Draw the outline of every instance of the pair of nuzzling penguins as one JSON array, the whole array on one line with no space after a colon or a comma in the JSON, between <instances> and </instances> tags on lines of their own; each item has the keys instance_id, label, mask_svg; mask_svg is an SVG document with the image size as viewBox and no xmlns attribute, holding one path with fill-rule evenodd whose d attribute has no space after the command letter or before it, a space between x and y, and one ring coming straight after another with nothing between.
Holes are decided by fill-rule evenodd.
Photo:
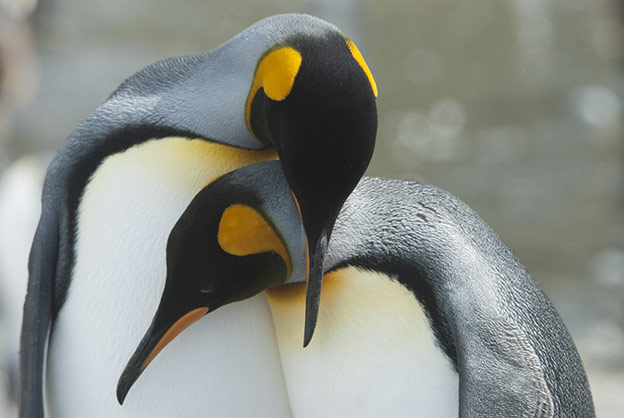
<instances>
[{"instance_id":1,"label":"pair of nuzzling penguins","mask_svg":"<svg viewBox=\"0 0 624 418\"><path fill-rule=\"evenodd\" d=\"M32 247L21 343L20 413L23 418L50 417L586 417L595 416L587 379L572 339L552 305L532 277L479 216L455 197L432 186L409 181L362 177L372 156L377 127L376 82L356 46L334 26L311 16L291 14L265 18L209 53L160 61L130 77L70 135L49 166L43 192L41 218Z\"/></svg>"}]
</instances>

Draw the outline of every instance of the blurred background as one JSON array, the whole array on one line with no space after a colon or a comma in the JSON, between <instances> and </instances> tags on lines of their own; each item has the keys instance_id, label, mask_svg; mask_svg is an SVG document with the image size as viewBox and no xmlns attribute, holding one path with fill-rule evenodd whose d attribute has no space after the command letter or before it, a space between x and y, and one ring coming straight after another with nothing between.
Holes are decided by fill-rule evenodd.
<instances>
[{"instance_id":1,"label":"blurred background","mask_svg":"<svg viewBox=\"0 0 624 418\"><path fill-rule=\"evenodd\" d=\"M624 93L624 2L617 0L266 0L259 2L232 0L207 1L125 0L0 0L0 258L0 402L0 417L14 417L10 386L20 305L26 278L26 257L36 222L41 178L50 153L58 149L65 137L127 77L147 64L166 57L204 52L217 46L261 18L281 12L304 12L319 16L339 26L358 45L379 85L379 135L369 175L415 179L441 186L471 205L495 230L540 283L559 310L576 341L588 373L599 418L622 417L624 403L624 149L622 116Z\"/></svg>"}]
</instances>

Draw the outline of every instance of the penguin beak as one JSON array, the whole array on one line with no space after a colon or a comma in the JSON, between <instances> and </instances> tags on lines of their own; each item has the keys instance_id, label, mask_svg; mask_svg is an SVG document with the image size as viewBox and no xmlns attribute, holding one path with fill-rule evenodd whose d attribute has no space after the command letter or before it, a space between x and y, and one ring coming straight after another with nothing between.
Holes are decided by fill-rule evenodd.
<instances>
[{"instance_id":1,"label":"penguin beak","mask_svg":"<svg viewBox=\"0 0 624 418\"><path fill-rule=\"evenodd\" d=\"M133 355L127 365L119 380L117 388L117 398L119 403L123 404L130 389L142 373L163 348L183 331L191 325L203 317L209 311L209 307L199 307L191 310L181 315L172 315L169 309L162 309L162 302L149 329ZM170 319L177 316L177 319L173 321Z\"/></svg>"},{"instance_id":2,"label":"penguin beak","mask_svg":"<svg viewBox=\"0 0 624 418\"><path fill-rule=\"evenodd\" d=\"M319 309L323 275L324 271L323 266L331 229L324 229L318 234L307 234L308 244L308 253L309 267L306 286L306 305L305 316L304 339L303 346L307 347L311 341L315 328L318 316ZM332 225L336 219L331 219L327 221Z\"/></svg>"},{"instance_id":3,"label":"penguin beak","mask_svg":"<svg viewBox=\"0 0 624 418\"><path fill-rule=\"evenodd\" d=\"M193 199L172 230L167 245L167 277L160 303L149 328L131 357L118 382L117 399L121 405L134 383L165 346L184 330L209 312L229 303L249 298L266 289L278 286L288 281L303 282L306 276L306 240L301 220L292 193L278 161L268 161L247 166L224 175L208 185Z\"/></svg>"}]
</instances>

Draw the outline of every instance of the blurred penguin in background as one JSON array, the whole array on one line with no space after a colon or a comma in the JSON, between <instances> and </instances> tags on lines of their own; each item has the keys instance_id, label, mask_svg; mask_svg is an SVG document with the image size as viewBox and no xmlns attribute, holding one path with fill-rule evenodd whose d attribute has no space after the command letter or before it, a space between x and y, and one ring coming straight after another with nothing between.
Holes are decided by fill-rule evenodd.
<instances>
[{"instance_id":1,"label":"blurred penguin in background","mask_svg":"<svg viewBox=\"0 0 624 418\"><path fill-rule=\"evenodd\" d=\"M9 391L9 397L14 401L18 366L19 339L23 305L28 277L27 264L31 244L40 214L40 199L43 180L49 157L34 155L26 155L15 161L4 171L0 180L0 251L0 365L2 377L5 381L5 386Z\"/></svg>"}]
</instances>

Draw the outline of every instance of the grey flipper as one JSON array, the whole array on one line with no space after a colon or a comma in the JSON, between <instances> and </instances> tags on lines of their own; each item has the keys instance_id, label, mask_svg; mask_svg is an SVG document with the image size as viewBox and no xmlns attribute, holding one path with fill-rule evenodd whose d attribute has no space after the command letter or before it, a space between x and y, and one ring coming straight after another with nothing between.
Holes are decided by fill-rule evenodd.
<instances>
[{"instance_id":1,"label":"grey flipper","mask_svg":"<svg viewBox=\"0 0 624 418\"><path fill-rule=\"evenodd\" d=\"M553 400L544 376L543 365L527 337L514 321L503 318L490 318L485 316L481 318L463 319L466 321L458 331L455 342L458 353L458 366L460 378L460 417L506 417L510 416L527 417L554 417Z\"/></svg>"},{"instance_id":2,"label":"grey flipper","mask_svg":"<svg viewBox=\"0 0 624 418\"><path fill-rule=\"evenodd\" d=\"M44 417L42 384L46 342L53 312L53 292L58 258L59 238L59 224L56 212L49 204L43 207L41 218L34 239L29 261L29 279L23 314L22 332L20 352L20 418L27 418Z\"/></svg>"},{"instance_id":3,"label":"grey flipper","mask_svg":"<svg viewBox=\"0 0 624 418\"><path fill-rule=\"evenodd\" d=\"M394 277L415 294L425 307L440 346L455 365L460 377L460 417L594 417L592 399L584 369L573 342L559 315L533 278L481 218L463 203L451 195L434 187L408 181L364 178L343 207L332 235L325 265L326 270L352 265L384 272Z\"/></svg>"}]
</instances>

